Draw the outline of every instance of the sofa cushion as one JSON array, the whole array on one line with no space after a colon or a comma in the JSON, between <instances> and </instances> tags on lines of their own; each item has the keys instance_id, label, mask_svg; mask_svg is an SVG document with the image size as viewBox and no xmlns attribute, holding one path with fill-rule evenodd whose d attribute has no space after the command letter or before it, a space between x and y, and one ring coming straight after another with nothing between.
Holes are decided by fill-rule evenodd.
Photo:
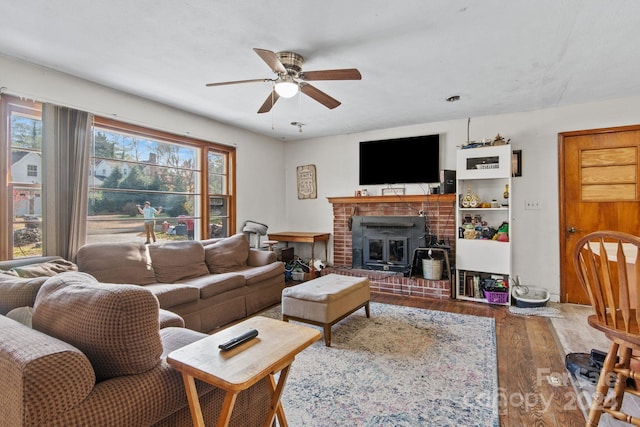
<instances>
[{"instance_id":1,"label":"sofa cushion","mask_svg":"<svg viewBox=\"0 0 640 427\"><path fill-rule=\"evenodd\" d=\"M181 328L185 328L185 323L183 318L177 314L167 310L161 309L159 311L159 325L160 329L171 327Z\"/></svg>"},{"instance_id":2,"label":"sofa cushion","mask_svg":"<svg viewBox=\"0 0 640 427\"><path fill-rule=\"evenodd\" d=\"M101 282L108 283L118 283L142 285L152 283L156 281L147 253L147 249L144 244L125 242L121 243L99 243L83 245L76 256L76 261L79 271L89 273Z\"/></svg>"},{"instance_id":3,"label":"sofa cushion","mask_svg":"<svg viewBox=\"0 0 640 427\"><path fill-rule=\"evenodd\" d=\"M237 272L243 275L246 281L246 286L251 286L262 282L273 277L282 276L284 281L284 273L285 271L284 264L280 262L277 262L262 266L246 268Z\"/></svg>"},{"instance_id":4,"label":"sofa cushion","mask_svg":"<svg viewBox=\"0 0 640 427\"><path fill-rule=\"evenodd\" d=\"M167 242L149 246L149 251L156 280L162 283L174 283L181 280L193 278L209 274L209 271L205 262L205 255L204 248L200 242L196 241L179 241L175 242Z\"/></svg>"},{"instance_id":5,"label":"sofa cushion","mask_svg":"<svg viewBox=\"0 0 640 427\"><path fill-rule=\"evenodd\" d=\"M246 266L249 253L249 243L244 234L239 233L204 247L206 256L206 263L210 272L214 274L232 272Z\"/></svg>"},{"instance_id":6,"label":"sofa cushion","mask_svg":"<svg viewBox=\"0 0 640 427\"><path fill-rule=\"evenodd\" d=\"M194 303L198 301L200 292L199 288L183 284L176 284L154 283L155 284L146 285L145 288L151 291L155 295L159 302L161 308L168 308L179 305L189 303Z\"/></svg>"},{"instance_id":7,"label":"sofa cushion","mask_svg":"<svg viewBox=\"0 0 640 427\"><path fill-rule=\"evenodd\" d=\"M65 259L57 259L50 261L20 266L17 266L8 271L9 274L14 273L19 277L26 277L31 278L45 276L53 276L60 273L70 271L77 271L78 269L77 265Z\"/></svg>"},{"instance_id":8,"label":"sofa cushion","mask_svg":"<svg viewBox=\"0 0 640 427\"><path fill-rule=\"evenodd\" d=\"M135 285L100 283L88 274L76 272L68 272L49 278L41 288L36 298L32 322L33 328L66 342L81 350L91 362L98 380L102 380L119 376L137 374L148 371L160 363L162 348L159 332L159 310L157 300L149 290Z\"/></svg>"},{"instance_id":9,"label":"sofa cushion","mask_svg":"<svg viewBox=\"0 0 640 427\"><path fill-rule=\"evenodd\" d=\"M194 279L190 279L187 283L191 286L198 288L200 293L199 295L200 299L204 299L236 289L241 288L245 286L245 278L243 275L236 273L221 273L219 274L211 274Z\"/></svg>"},{"instance_id":10,"label":"sofa cushion","mask_svg":"<svg viewBox=\"0 0 640 427\"><path fill-rule=\"evenodd\" d=\"M204 338L208 336L207 334L180 327L165 327L160 332L161 338L163 345L163 349L162 359L166 358L167 355L173 351Z\"/></svg>"},{"instance_id":11,"label":"sofa cushion","mask_svg":"<svg viewBox=\"0 0 640 427\"><path fill-rule=\"evenodd\" d=\"M0 274L0 314L6 314L10 311L15 308L27 306L33 306L37 294L41 286L49 277L45 276L33 278L21 278L16 276L4 274Z\"/></svg>"}]
</instances>

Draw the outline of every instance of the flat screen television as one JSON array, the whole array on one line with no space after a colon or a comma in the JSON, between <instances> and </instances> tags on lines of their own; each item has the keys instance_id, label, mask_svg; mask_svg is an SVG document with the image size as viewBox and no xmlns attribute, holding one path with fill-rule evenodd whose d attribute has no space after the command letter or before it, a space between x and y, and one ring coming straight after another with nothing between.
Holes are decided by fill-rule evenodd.
<instances>
[{"instance_id":1,"label":"flat screen television","mask_svg":"<svg viewBox=\"0 0 640 427\"><path fill-rule=\"evenodd\" d=\"M435 183L440 181L439 146L439 134L372 141L361 141L359 149L359 185L399 184L414 183Z\"/></svg>"}]
</instances>

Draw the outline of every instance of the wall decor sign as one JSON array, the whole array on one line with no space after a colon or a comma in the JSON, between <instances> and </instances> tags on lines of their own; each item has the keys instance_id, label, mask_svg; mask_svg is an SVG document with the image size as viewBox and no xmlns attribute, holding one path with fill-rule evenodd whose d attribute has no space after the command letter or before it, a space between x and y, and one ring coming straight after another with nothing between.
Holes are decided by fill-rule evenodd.
<instances>
[{"instance_id":1,"label":"wall decor sign","mask_svg":"<svg viewBox=\"0 0 640 427\"><path fill-rule=\"evenodd\" d=\"M298 199L317 199L316 172L316 165L305 165L303 166L297 166L297 181Z\"/></svg>"},{"instance_id":2,"label":"wall decor sign","mask_svg":"<svg viewBox=\"0 0 640 427\"><path fill-rule=\"evenodd\" d=\"M514 177L518 177L522 176L522 150L513 150L512 153L512 176Z\"/></svg>"}]
</instances>

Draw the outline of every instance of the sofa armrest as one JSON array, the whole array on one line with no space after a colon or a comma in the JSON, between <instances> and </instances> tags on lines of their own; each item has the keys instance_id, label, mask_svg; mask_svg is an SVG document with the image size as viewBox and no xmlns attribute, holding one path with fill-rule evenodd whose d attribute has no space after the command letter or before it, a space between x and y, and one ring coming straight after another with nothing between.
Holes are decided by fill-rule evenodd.
<instances>
[{"instance_id":1,"label":"sofa armrest","mask_svg":"<svg viewBox=\"0 0 640 427\"><path fill-rule=\"evenodd\" d=\"M4 406L0 412L3 416L0 425L50 425L50 421L83 402L90 395L95 383L95 375L91 364L84 354L71 345L27 327L4 316L0 316L0 334L3 338L0 350L0 365L2 369L2 377L3 387L0 387L0 400Z\"/></svg>"},{"instance_id":2,"label":"sofa armrest","mask_svg":"<svg viewBox=\"0 0 640 427\"><path fill-rule=\"evenodd\" d=\"M38 292L40 288L49 277L25 278L18 277L5 274L0 274L0 314L6 314L10 311L16 308L28 306L33 307Z\"/></svg>"},{"instance_id":3,"label":"sofa armrest","mask_svg":"<svg viewBox=\"0 0 640 427\"><path fill-rule=\"evenodd\" d=\"M185 327L185 323L183 318L177 314L170 311L163 309L159 309L159 319L160 329L168 327L176 327L183 328Z\"/></svg>"},{"instance_id":4,"label":"sofa armrest","mask_svg":"<svg viewBox=\"0 0 640 427\"><path fill-rule=\"evenodd\" d=\"M249 257L248 255L247 265L252 267L268 265L269 264L277 261L277 257L275 252L271 251L265 251L251 248L249 251Z\"/></svg>"}]
</instances>

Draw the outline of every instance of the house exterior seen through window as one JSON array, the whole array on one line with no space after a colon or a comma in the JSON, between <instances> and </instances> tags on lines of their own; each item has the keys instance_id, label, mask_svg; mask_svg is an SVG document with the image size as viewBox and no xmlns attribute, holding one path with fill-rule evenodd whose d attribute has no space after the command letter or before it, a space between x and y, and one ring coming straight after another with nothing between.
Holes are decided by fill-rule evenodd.
<instances>
[{"instance_id":1,"label":"house exterior seen through window","mask_svg":"<svg viewBox=\"0 0 640 427\"><path fill-rule=\"evenodd\" d=\"M235 227L233 203L235 148L127 124L104 118L94 117L89 168L89 200L87 208L87 243L118 241L145 241L144 220L137 207L147 202L160 211L156 216L155 232L158 240L181 240L228 236ZM0 148L6 153L8 177L0 176L0 197L10 205L0 213L0 226L9 232L0 234L0 259L12 259L27 256L42 255L43 230L41 170L44 162L55 170L55 159L42 158L42 104L26 101L7 95L2 95L2 115L4 123L9 123L0 136Z\"/></svg>"},{"instance_id":2,"label":"house exterior seen through window","mask_svg":"<svg viewBox=\"0 0 640 427\"><path fill-rule=\"evenodd\" d=\"M8 177L0 176L0 200L7 204L0 215L0 224L5 232L0 233L2 237L0 244L0 259L9 259L18 257L42 255L42 229L41 225L42 213L42 187L41 178L38 174L42 160L42 129L41 104L36 102L21 100L12 97L2 96L2 113L3 123L7 124L0 136L0 146L3 152L10 154L1 156L9 162L2 167L10 172Z\"/></svg>"}]
</instances>

